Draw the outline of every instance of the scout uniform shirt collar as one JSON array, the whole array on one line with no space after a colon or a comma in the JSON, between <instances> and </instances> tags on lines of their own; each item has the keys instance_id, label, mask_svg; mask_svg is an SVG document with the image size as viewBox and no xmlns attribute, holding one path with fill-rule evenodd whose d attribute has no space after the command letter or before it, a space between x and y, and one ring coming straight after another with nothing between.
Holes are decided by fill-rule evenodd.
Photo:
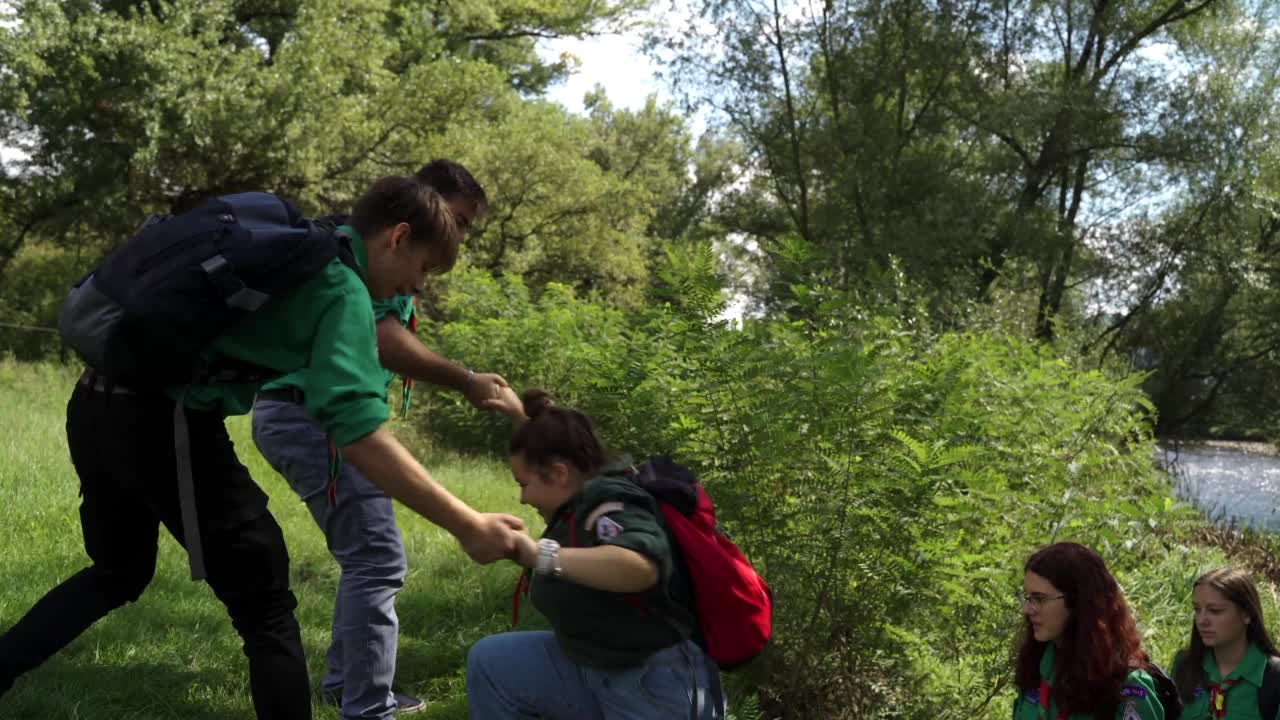
<instances>
[{"instance_id":1,"label":"scout uniform shirt collar","mask_svg":"<svg viewBox=\"0 0 1280 720\"><path fill-rule=\"evenodd\" d=\"M552 513L542 536L547 537L547 533L563 518L568 515L571 508L581 501L586 487L586 482L583 487ZM605 475L621 473L634 465L631 455L623 454L606 463L595 473L594 477L599 477Z\"/></svg>"},{"instance_id":2,"label":"scout uniform shirt collar","mask_svg":"<svg viewBox=\"0 0 1280 720\"><path fill-rule=\"evenodd\" d=\"M1059 712L1055 714L1050 714L1051 709L1059 704L1053 700L1051 690L1052 686L1054 662L1056 653L1056 645L1052 641L1045 645L1040 661L1039 670L1041 680L1036 700L1040 707L1036 717L1061 720L1066 717L1065 713Z\"/></svg>"},{"instance_id":3,"label":"scout uniform shirt collar","mask_svg":"<svg viewBox=\"0 0 1280 720\"><path fill-rule=\"evenodd\" d=\"M1040 661L1039 669L1040 675L1051 687L1053 683L1053 669L1056 646L1053 642L1046 643L1046 645Z\"/></svg>"},{"instance_id":4,"label":"scout uniform shirt collar","mask_svg":"<svg viewBox=\"0 0 1280 720\"><path fill-rule=\"evenodd\" d=\"M1238 667L1230 673L1225 679L1220 677L1217 661L1212 651L1205 652L1202 659L1202 666L1204 670L1207 683L1213 684L1235 679L1243 680L1251 684L1256 688L1261 688L1264 673L1267 659L1254 643L1249 643L1246 653Z\"/></svg>"}]
</instances>

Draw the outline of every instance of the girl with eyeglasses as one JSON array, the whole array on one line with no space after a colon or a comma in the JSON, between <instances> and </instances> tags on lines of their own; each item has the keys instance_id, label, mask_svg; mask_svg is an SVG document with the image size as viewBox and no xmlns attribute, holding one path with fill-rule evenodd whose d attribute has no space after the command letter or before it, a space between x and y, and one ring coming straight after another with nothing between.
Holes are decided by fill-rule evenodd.
<instances>
[{"instance_id":1,"label":"girl with eyeglasses","mask_svg":"<svg viewBox=\"0 0 1280 720\"><path fill-rule=\"evenodd\" d=\"M1175 656L1173 675L1184 705L1183 720L1275 720L1280 705L1280 656L1264 624L1260 598L1252 578L1245 572L1230 568L1221 568L1205 573L1194 582L1192 596L1194 616L1189 645Z\"/></svg>"},{"instance_id":2,"label":"girl with eyeglasses","mask_svg":"<svg viewBox=\"0 0 1280 720\"><path fill-rule=\"evenodd\" d=\"M1165 720L1165 713L1148 669L1148 659L1120 588L1097 552L1076 543L1056 543L1034 553L1024 565L1023 602L1024 626L1015 668L1015 683L1019 693L1012 710L1015 720Z\"/></svg>"}]
</instances>

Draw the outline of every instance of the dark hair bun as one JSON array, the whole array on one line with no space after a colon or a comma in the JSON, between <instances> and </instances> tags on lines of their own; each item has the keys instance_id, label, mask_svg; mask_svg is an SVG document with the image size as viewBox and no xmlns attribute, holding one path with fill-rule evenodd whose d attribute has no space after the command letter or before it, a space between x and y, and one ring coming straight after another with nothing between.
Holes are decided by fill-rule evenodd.
<instances>
[{"instance_id":1,"label":"dark hair bun","mask_svg":"<svg viewBox=\"0 0 1280 720\"><path fill-rule=\"evenodd\" d=\"M534 420L548 408L554 405L554 401L549 393L539 388L531 388L524 391L521 395L521 399L525 416L530 420Z\"/></svg>"}]
</instances>

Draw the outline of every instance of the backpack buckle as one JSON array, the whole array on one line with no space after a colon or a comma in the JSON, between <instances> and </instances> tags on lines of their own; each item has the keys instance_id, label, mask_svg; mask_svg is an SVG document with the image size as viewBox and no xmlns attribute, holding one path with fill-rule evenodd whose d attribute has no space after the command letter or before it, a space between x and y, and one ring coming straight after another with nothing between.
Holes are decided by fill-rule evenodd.
<instances>
[{"instance_id":1,"label":"backpack buckle","mask_svg":"<svg viewBox=\"0 0 1280 720\"><path fill-rule=\"evenodd\" d=\"M267 294L247 287L235 273L233 266L221 255L216 255L201 263L200 267L220 291L228 307L236 308L250 312L256 311L272 297Z\"/></svg>"}]
</instances>

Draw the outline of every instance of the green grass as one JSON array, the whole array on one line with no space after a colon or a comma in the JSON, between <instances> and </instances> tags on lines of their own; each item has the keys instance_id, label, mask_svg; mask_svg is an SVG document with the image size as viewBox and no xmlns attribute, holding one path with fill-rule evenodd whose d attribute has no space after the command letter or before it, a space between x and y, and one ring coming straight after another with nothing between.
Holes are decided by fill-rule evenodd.
<instances>
[{"instance_id":1,"label":"green grass","mask_svg":"<svg viewBox=\"0 0 1280 720\"><path fill-rule=\"evenodd\" d=\"M163 532L156 577L140 601L117 610L23 679L0 701L0 718L75 718L79 720L222 720L253 716L240 640L208 586L188 580L185 552ZM86 565L78 518L78 483L65 445L64 412L76 372L51 364L31 365L0 361L0 631L13 624L45 592ZM409 559L409 573L397 605L401 623L398 688L429 700L430 709L418 718L465 718L464 670L466 650L480 637L510 629L510 595L518 572L509 561L482 568L471 563L450 536L401 507L396 507ZM270 509L284 529L292 563L291 574L313 688L323 674L338 567L327 552L322 535L302 504L257 452L250 439L247 416L227 423L241 458L271 498ZM434 476L471 505L482 510L515 512L540 529L532 510L520 507L505 462L435 451L400 427L391 428L405 438ZM318 720L337 718L336 710L314 703ZM521 628L540 626L531 608L522 613Z\"/></svg>"},{"instance_id":2,"label":"green grass","mask_svg":"<svg viewBox=\"0 0 1280 720\"><path fill-rule=\"evenodd\" d=\"M237 719L253 717L240 641L208 586L188 581L186 557L176 542L162 534L156 578L139 602L116 611L28 676L0 701L0 718L102 720ZM0 361L0 633L18 619L42 594L86 565L78 518L77 479L69 461L64 430L64 406L75 378L74 370L54 365ZM479 638L509 629L510 596L518 571L509 562L481 568L469 562L449 535L398 507L409 558L409 573L398 603L401 626L398 686L429 701L424 718L465 718L464 663L467 650ZM1274 554L1268 538L1252 538L1257 547L1222 547L1193 527L1185 532L1133 533L1139 544L1132 551L1148 559L1118 573L1154 660L1167 664L1190 630L1190 581L1202 570L1235 562L1247 566ZM248 418L234 418L228 423L242 459L271 497L271 510L283 526L292 562L292 579L313 687L322 675L338 569L305 507L260 457L249 438ZM1012 697L1007 675L989 702L974 708L975 699L993 694L985 680L1006 672L1008 636L1017 622L1018 606L1009 602L1007 628L961 627L976 648L998 648L988 656L947 657L932 653L912 659L933 697L963 698L970 717L996 720L1007 716ZM517 512L536 528L542 526L530 509L520 507L506 465L498 459L461 456L435 449L400 424L392 427L447 487L478 509ZM1264 577L1280 578L1280 569L1254 567L1271 629L1280 628L1280 591ZM732 696L749 702L750 688L738 687L737 677L726 677ZM525 607L520 627L544 627L531 607ZM315 703L317 720L336 720L335 709ZM995 675L974 671L985 663L996 667Z\"/></svg>"}]
</instances>

